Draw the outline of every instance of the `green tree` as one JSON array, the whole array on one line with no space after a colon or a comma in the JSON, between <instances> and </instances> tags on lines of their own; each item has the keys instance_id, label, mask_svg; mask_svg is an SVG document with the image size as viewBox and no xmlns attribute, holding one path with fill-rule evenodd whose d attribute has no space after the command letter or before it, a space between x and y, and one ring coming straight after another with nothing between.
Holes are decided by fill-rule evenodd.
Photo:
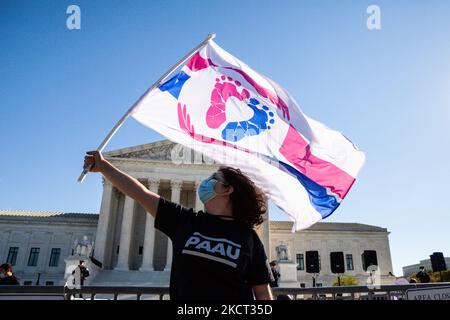
<instances>
[{"instance_id":1,"label":"green tree","mask_svg":"<svg viewBox=\"0 0 450 320\"><path fill-rule=\"evenodd\" d=\"M450 270L442 271L442 280L439 272L433 272L430 270L427 271L427 272L430 277L430 282L450 282ZM420 281L416 278L416 274L418 273L414 273L408 277L408 281L409 280L412 278L413 278L418 282L416 283L420 283Z\"/></svg>"},{"instance_id":2,"label":"green tree","mask_svg":"<svg viewBox=\"0 0 450 320\"><path fill-rule=\"evenodd\" d=\"M441 272L442 276L442 280L441 277L440 272L435 272L431 274L430 273L431 282L450 282L450 270L446 270Z\"/></svg>"},{"instance_id":3,"label":"green tree","mask_svg":"<svg viewBox=\"0 0 450 320\"><path fill-rule=\"evenodd\" d=\"M350 275L343 275L341 276L340 277L340 285L343 286L354 286L359 284L359 280L355 277ZM338 286L339 284L338 278L337 278L333 281L332 285L334 286Z\"/></svg>"}]
</instances>

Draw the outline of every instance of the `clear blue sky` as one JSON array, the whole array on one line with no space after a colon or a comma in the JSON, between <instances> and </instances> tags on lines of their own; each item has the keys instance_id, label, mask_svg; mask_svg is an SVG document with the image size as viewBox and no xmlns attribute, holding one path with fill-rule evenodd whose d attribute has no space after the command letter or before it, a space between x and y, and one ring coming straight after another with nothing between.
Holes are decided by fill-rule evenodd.
<instances>
[{"instance_id":1,"label":"clear blue sky","mask_svg":"<svg viewBox=\"0 0 450 320\"><path fill-rule=\"evenodd\" d=\"M275 80L290 91L308 115L348 135L366 154L367 160L357 182L342 205L327 221L357 222L386 227L392 232L390 238L395 273L399 275L402 266L418 262L436 250L450 256L449 230L450 142L450 2L446 1L220 1L38 1L0 0L0 209L41 210L76 212L99 212L101 196L100 176L91 174L81 186L76 181L81 169L84 151L95 148L113 125L128 108L166 69L211 32L217 33L217 43L263 74ZM163 138L131 119L112 140L108 150L151 142ZM367 6L376 3L381 9L381 30L371 31L366 28ZM66 9L71 3L81 7L81 30L68 30ZM272 219L285 219L284 215L273 210Z\"/></svg>"}]
</instances>

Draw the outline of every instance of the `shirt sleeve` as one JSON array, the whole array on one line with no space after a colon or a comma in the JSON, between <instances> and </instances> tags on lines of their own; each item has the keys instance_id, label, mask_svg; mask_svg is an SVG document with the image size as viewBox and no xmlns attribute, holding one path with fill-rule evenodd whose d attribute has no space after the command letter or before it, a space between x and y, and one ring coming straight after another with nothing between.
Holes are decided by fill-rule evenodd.
<instances>
[{"instance_id":1,"label":"shirt sleeve","mask_svg":"<svg viewBox=\"0 0 450 320\"><path fill-rule=\"evenodd\" d=\"M265 252L264 247L256 232L252 232L253 244L251 259L248 271L247 282L250 285L268 284L274 281L271 269Z\"/></svg>"},{"instance_id":2,"label":"shirt sleeve","mask_svg":"<svg viewBox=\"0 0 450 320\"><path fill-rule=\"evenodd\" d=\"M193 218L195 214L193 209L189 209L161 197L160 197L157 210L155 221L155 228L161 231L167 235L171 240L177 234L178 228L184 226Z\"/></svg>"}]
</instances>

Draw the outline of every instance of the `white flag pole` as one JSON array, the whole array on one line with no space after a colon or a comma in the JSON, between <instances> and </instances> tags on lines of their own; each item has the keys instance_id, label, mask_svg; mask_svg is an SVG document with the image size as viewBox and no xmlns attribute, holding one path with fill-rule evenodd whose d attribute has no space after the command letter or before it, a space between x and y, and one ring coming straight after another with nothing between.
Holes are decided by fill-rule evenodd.
<instances>
[{"instance_id":1,"label":"white flag pole","mask_svg":"<svg viewBox=\"0 0 450 320\"><path fill-rule=\"evenodd\" d=\"M145 92L129 109L115 125L108 134L96 150L102 152L113 136L128 118L143 99L143 98L162 83L177 69L184 63L192 57L196 52L200 50L211 40L215 38L215 34L209 34L206 39L186 55L178 62L173 66L162 76L148 89ZM88 172L89 172L90 168L85 168L79 177L78 182L82 183Z\"/></svg>"}]
</instances>

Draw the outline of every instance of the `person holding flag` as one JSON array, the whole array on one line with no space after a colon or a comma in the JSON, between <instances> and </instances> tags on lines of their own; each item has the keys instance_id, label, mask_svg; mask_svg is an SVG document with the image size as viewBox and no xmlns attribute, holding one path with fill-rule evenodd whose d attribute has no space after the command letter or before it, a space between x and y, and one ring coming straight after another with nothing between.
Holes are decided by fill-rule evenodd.
<instances>
[{"instance_id":1,"label":"person holding flag","mask_svg":"<svg viewBox=\"0 0 450 320\"><path fill-rule=\"evenodd\" d=\"M272 294L269 284L272 280L271 273L263 245L253 228L263 223L263 216L267 210L265 196L246 175L231 167L222 167L209 178L201 182L198 192L201 200L205 206L205 211L196 212L165 199L147 189L139 181L123 172L104 159L100 151L87 152L84 163L84 168L90 168L90 172L99 172L119 190L142 205L148 213L155 217L155 227L166 234L172 240L173 250L170 283L170 298L174 300L272 300Z\"/></svg>"}]
</instances>

